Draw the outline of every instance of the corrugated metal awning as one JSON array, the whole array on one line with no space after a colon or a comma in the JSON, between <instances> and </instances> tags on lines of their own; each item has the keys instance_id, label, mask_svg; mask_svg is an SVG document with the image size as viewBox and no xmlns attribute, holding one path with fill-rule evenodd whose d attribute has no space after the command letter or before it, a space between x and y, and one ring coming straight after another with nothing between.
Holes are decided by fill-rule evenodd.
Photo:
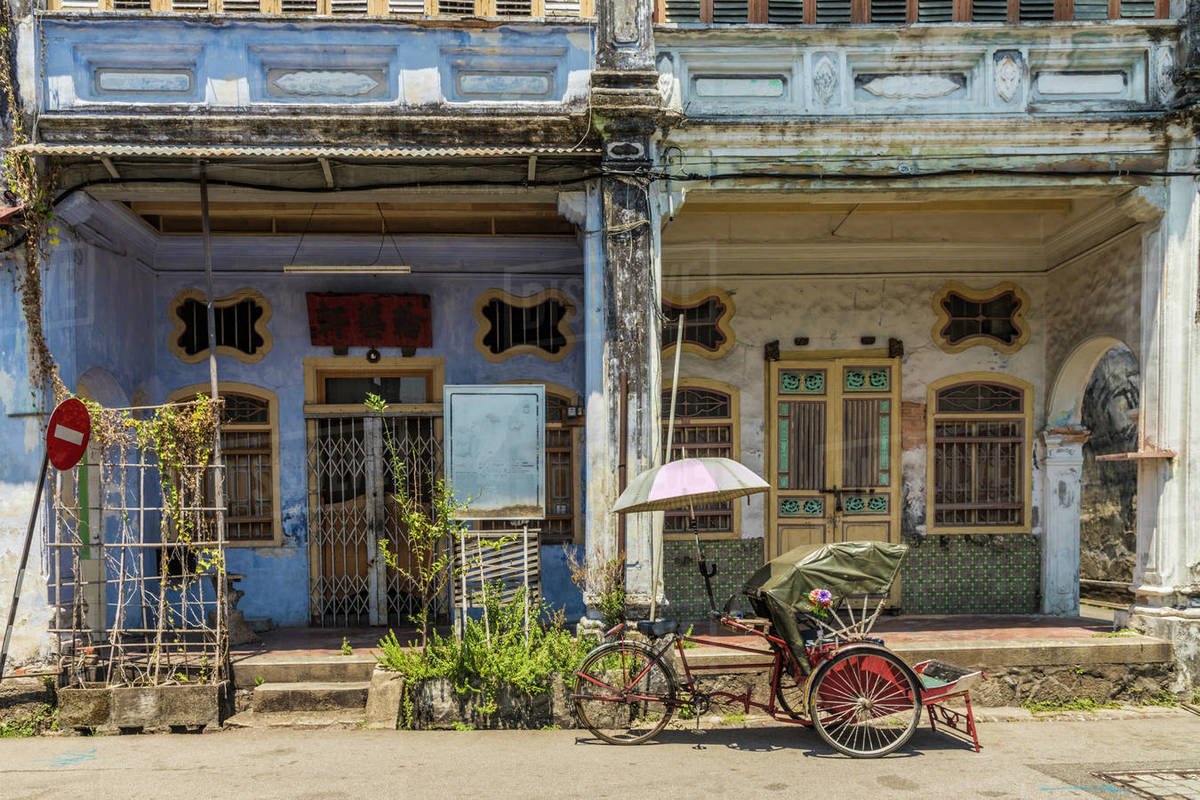
<instances>
[{"instance_id":1,"label":"corrugated metal awning","mask_svg":"<svg viewBox=\"0 0 1200 800\"><path fill-rule=\"evenodd\" d=\"M236 159L243 158L268 159L299 159L312 158L386 160L554 156L599 157L599 149L545 146L479 147L431 147L409 146L386 147L320 146L299 147L279 146L223 146L29 143L11 148L11 150L35 155L99 157Z\"/></svg>"}]
</instances>

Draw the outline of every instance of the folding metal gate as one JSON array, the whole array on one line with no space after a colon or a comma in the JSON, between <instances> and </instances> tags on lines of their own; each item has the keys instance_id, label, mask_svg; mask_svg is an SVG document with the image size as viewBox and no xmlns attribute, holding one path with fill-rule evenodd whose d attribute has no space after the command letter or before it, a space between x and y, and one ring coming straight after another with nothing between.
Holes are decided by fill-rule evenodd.
<instances>
[{"instance_id":1,"label":"folding metal gate","mask_svg":"<svg viewBox=\"0 0 1200 800\"><path fill-rule=\"evenodd\" d=\"M313 416L308 421L308 489L311 623L320 626L405 625L422 601L416 589L396 571L389 568L380 554L379 542L386 539L403 564L411 564L411 556L395 500L395 483L391 466L393 457L403 462L408 491L422 503L429 502L433 481L442 474L441 415L389 416ZM445 599L438 597L434 610L439 618L447 613Z\"/></svg>"}]
</instances>

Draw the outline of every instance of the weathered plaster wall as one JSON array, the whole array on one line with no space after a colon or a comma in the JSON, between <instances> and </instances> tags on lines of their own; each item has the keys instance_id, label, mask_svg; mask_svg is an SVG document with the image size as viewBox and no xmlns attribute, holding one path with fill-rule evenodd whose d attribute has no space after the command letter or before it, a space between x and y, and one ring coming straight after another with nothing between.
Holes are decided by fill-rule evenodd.
<instances>
[{"instance_id":1,"label":"weathered plaster wall","mask_svg":"<svg viewBox=\"0 0 1200 800\"><path fill-rule=\"evenodd\" d=\"M946 354L933 341L931 333L935 318L931 299L946 281L939 278L812 279L798 276L788 279L739 278L733 275L706 280L667 280L668 291L683 296L715 285L729 292L736 307L732 322L736 343L724 358L713 360L685 353L680 364L680 378L701 377L721 381L740 388L741 460L760 474L764 469L764 344L777 339L783 350L808 351L861 349L860 336L876 336L876 347L886 345L889 336L903 340L905 349L902 365L902 396L910 425L919 424L920 435L907 437L903 454L904 486L903 531L907 534L924 534L925 476L924 410L927 384L946 375L972 371L991 371L1020 378L1034 385L1034 421L1041 417L1045 384L1041 355L1046 336L1046 318L1038 281L1022 279L1019 283L1033 298L1027 316L1031 329L1030 341L1019 351L1008 356L986 347L974 347L957 354ZM742 507L741 536L764 535L764 495L758 495ZM965 280L970 287L985 288L998 282L991 278ZM809 346L798 349L791 344L795 336L809 336ZM1037 532L1038 475L1035 467L1034 517Z\"/></svg>"},{"instance_id":2,"label":"weathered plaster wall","mask_svg":"<svg viewBox=\"0 0 1200 800\"><path fill-rule=\"evenodd\" d=\"M331 355L330 349L310 346L305 292L409 292L430 294L433 302L433 348L417 350L416 355L444 357L446 383L498 383L511 380L542 380L563 385L579 393L583 387L583 335L581 317L570 324L580 338L571 354L557 364L526 354L498 363L488 362L475 348L473 340L477 327L472 311L475 300L486 289L500 287L522 297L547 288L560 288L582 308L582 278L562 277L526 278L475 276L381 278L219 274L214 292L220 297L249 286L261 292L273 308L268 326L274 341L273 348L259 363L247 364L226 356L219 359L220 380L253 384L276 393L279 400L280 481L283 536L281 547L230 548L227 558L230 571L247 575L240 586L247 592L238 607L249 616L268 616L281 625L306 625L309 617L306 450L304 418L303 358ZM172 328L167 305L181 289L203 287L202 275L164 275L158 279L154 301L154 349L160 354L151 397L159 402L176 389L209 380L207 362L186 365L168 351L168 340ZM366 348L352 348L346 362L361 364ZM380 348L384 357L401 356L399 348ZM558 603L572 603L570 593L564 589L563 597L550 599ZM562 587L564 582L555 578L549 586ZM448 255L454 246L446 243Z\"/></svg>"},{"instance_id":3,"label":"weathered plaster wall","mask_svg":"<svg viewBox=\"0 0 1200 800\"><path fill-rule=\"evenodd\" d=\"M1054 311L1048 315L1045 341L1047 378L1052 385L1069 356L1077 346L1095 337L1114 337L1136 352L1140 349L1141 280L1143 257L1141 236L1135 231L1120 237L1109 244L1050 272L1046 280L1045 306ZM1062 424L1068 420L1046 420L1049 425Z\"/></svg>"}]
</instances>

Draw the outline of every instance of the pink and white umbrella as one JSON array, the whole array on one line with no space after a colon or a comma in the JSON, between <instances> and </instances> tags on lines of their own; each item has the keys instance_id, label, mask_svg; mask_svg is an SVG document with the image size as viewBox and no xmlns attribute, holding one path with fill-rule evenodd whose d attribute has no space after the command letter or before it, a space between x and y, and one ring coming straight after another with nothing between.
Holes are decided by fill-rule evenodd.
<instances>
[{"instance_id":1,"label":"pink and white umbrella","mask_svg":"<svg viewBox=\"0 0 1200 800\"><path fill-rule=\"evenodd\" d=\"M691 508L697 505L722 501L769 490L769 485L765 480L737 461L725 458L709 457L705 458L684 458L645 471L636 476L620 496L613 508L613 513L623 513Z\"/></svg>"}]
</instances>

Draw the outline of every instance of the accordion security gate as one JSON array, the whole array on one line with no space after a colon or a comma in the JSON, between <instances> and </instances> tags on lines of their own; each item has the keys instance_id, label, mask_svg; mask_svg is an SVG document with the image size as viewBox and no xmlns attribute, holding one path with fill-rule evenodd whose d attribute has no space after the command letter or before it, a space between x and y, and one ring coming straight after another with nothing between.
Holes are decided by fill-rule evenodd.
<instances>
[{"instance_id":1,"label":"accordion security gate","mask_svg":"<svg viewBox=\"0 0 1200 800\"><path fill-rule=\"evenodd\" d=\"M387 566L379 551L379 543L385 540L401 562L411 564L411 557L394 497L395 489L391 465L393 457L403 461L409 492L422 502L429 502L431 483L442 472L441 414L407 414L395 416L359 415L314 415L308 419L308 490L311 623L318 626L404 625L420 606L420 598L407 580ZM448 610L441 597L434 605L435 618L444 618Z\"/></svg>"}]
</instances>

